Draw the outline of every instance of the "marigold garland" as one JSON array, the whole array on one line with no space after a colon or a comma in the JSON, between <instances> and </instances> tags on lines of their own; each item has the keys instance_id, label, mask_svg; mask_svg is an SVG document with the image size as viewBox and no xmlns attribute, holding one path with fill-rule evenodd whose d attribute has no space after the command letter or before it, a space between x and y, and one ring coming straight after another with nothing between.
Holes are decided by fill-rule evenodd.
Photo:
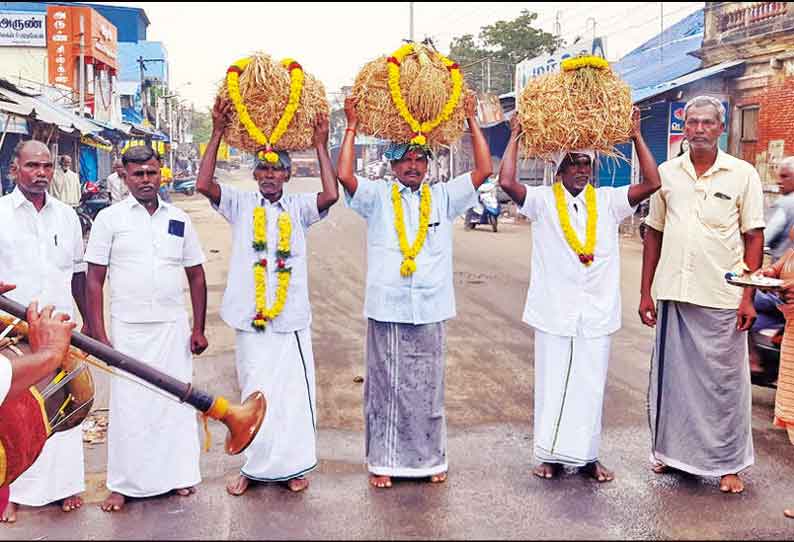
<instances>
[{"instance_id":1,"label":"marigold garland","mask_svg":"<svg viewBox=\"0 0 794 542\"><path fill-rule=\"evenodd\" d=\"M258 331L262 331L266 328L267 322L276 318L282 311L286 303L291 274L291 268L286 267L286 259L291 256L290 244L292 228L290 215L283 211L278 218L278 230L279 234L276 254L277 258L276 263L277 284L276 297L273 305L268 309L266 303L267 279L267 267L268 263L266 257L259 258L254 262L255 306L256 313L252 321L252 326ZM253 247L256 252L267 252L266 219L266 210L262 207L257 207L254 211L254 232Z\"/></svg>"},{"instance_id":2,"label":"marigold garland","mask_svg":"<svg viewBox=\"0 0 794 542\"><path fill-rule=\"evenodd\" d=\"M425 135L442 123L450 119L461 98L463 85L463 77L458 64L437 52L438 57L449 70L452 83L452 90L449 98L439 115L430 121L420 122L413 117L402 95L400 87L400 65L405 58L414 52L414 44L410 43L401 47L387 58L388 74L388 83L393 103L402 117L409 125L415 134L410 143L425 145L427 141Z\"/></svg>"},{"instance_id":3,"label":"marigold garland","mask_svg":"<svg viewBox=\"0 0 794 542\"><path fill-rule=\"evenodd\" d=\"M241 123L245 126L248 133L257 143L265 147L265 151L260 151L259 157L271 163L278 163L278 155L271 149L285 133L298 108L304 81L304 73L300 64L289 57L280 63L290 72L290 93L288 102L282 115L269 138L256 125L251 118L247 108L242 99L239 83L240 75L251 62L251 58L243 58L232 64L227 70L226 80L229 96L234 105Z\"/></svg>"},{"instance_id":4,"label":"marigold garland","mask_svg":"<svg viewBox=\"0 0 794 542\"><path fill-rule=\"evenodd\" d=\"M555 182L552 186L558 215L565 239L584 265L589 266L594 262L594 250L596 243L597 209L596 198L596 192L592 185L588 184L585 189L585 202L587 213L586 239L583 247L570 223L570 219L564 193L564 188L561 182Z\"/></svg>"},{"instance_id":5,"label":"marigold garland","mask_svg":"<svg viewBox=\"0 0 794 542\"><path fill-rule=\"evenodd\" d=\"M396 182L392 184L392 192L391 196L394 212L395 227L398 237L400 249L403 256L400 272L403 277L411 276L416 270L416 259L425 242L429 225L432 201L431 191L427 184L422 184L420 190L420 211L418 231L414 242L409 246L407 238L399 186Z\"/></svg>"},{"instance_id":6,"label":"marigold garland","mask_svg":"<svg viewBox=\"0 0 794 542\"><path fill-rule=\"evenodd\" d=\"M609 67L609 63L603 58L595 56L584 56L580 57L575 57L564 60L561 64L561 69L564 71L572 71L587 67L598 69L606 69Z\"/></svg>"}]
</instances>

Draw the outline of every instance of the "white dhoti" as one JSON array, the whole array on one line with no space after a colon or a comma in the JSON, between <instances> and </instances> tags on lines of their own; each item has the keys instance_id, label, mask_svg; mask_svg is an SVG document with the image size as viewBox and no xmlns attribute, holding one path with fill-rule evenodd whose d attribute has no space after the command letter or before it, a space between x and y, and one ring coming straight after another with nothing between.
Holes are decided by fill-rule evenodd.
<instances>
[{"instance_id":1,"label":"white dhoti","mask_svg":"<svg viewBox=\"0 0 794 542\"><path fill-rule=\"evenodd\" d=\"M85 491L84 454L82 436L82 425L66 431L53 434L46 442L41 453L32 466L13 482L10 487L10 502L30 506L42 506Z\"/></svg>"},{"instance_id":2,"label":"white dhoti","mask_svg":"<svg viewBox=\"0 0 794 542\"><path fill-rule=\"evenodd\" d=\"M542 462L556 463L580 467L597 460L601 433L603 402L608 366L611 336L593 338L556 336L535 329L534 448L536 459Z\"/></svg>"},{"instance_id":3,"label":"white dhoti","mask_svg":"<svg viewBox=\"0 0 794 542\"><path fill-rule=\"evenodd\" d=\"M200 445L196 412L190 407L122 378L114 378L111 382L111 391L108 430L107 489L131 497L148 497L195 485L201 482L199 465ZM138 323L126 323L113 319L111 325L111 339L116 349L140 360L184 382L192 382L192 355L190 351L190 331L187 313L174 322Z\"/></svg>"},{"instance_id":4,"label":"white dhoti","mask_svg":"<svg viewBox=\"0 0 794 542\"><path fill-rule=\"evenodd\" d=\"M238 379L243 399L255 391L261 391L267 399L267 409L264 421L257 435L245 452L246 461L241 470L242 474L248 478L260 481L285 481L302 475L316 468L316 427L315 374L310 328L288 333L276 333L269 327L263 332L236 331L236 358Z\"/></svg>"}]
</instances>

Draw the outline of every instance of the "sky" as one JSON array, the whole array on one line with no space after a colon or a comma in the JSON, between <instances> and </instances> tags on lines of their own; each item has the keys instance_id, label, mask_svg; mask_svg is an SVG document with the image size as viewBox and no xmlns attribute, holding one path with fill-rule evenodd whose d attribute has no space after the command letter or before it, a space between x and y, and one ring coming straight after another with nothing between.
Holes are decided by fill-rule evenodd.
<instances>
[{"instance_id":1,"label":"sky","mask_svg":"<svg viewBox=\"0 0 794 542\"><path fill-rule=\"evenodd\" d=\"M306 70L323 82L329 95L352 83L358 70L370 60L397 49L410 34L410 2L264 2L260 3L206 2L179 3L165 2L104 2L144 8L149 19L148 40L163 42L167 51L171 73L171 89L199 109L211 106L219 83L232 62L255 51L263 51L277 58L291 57L299 61ZM659 33L662 28L672 25L703 6L700 2L413 2L414 36L417 41L431 36L439 50L447 54L451 38L469 33L477 36L482 26L517 17L524 8L539 14L535 26L553 33L558 14L562 37L569 43L579 36L592 38L594 20L596 35L606 37L607 59L616 60Z\"/></svg>"}]
</instances>

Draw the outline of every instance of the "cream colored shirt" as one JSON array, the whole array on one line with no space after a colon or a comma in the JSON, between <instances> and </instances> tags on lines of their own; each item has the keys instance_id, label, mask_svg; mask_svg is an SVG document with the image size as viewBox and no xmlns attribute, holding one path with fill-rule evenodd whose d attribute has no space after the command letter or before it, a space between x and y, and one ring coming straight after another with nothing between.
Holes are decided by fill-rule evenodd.
<instances>
[{"instance_id":1,"label":"cream colored shirt","mask_svg":"<svg viewBox=\"0 0 794 542\"><path fill-rule=\"evenodd\" d=\"M13 370L10 361L0 353L0 405L2 405L11 387Z\"/></svg>"},{"instance_id":2,"label":"cream colored shirt","mask_svg":"<svg viewBox=\"0 0 794 542\"><path fill-rule=\"evenodd\" d=\"M725 283L725 272L741 270L744 259L744 243L742 235L749 230L764 227L763 194L760 179L754 166L719 150L715 164L698 179L688 152L659 166L662 188L652 196L646 225L664 233L660 259L656 271L653 286L653 294L657 299L679 301L713 308L736 309L741 301L742 289Z\"/></svg>"},{"instance_id":3,"label":"cream colored shirt","mask_svg":"<svg viewBox=\"0 0 794 542\"><path fill-rule=\"evenodd\" d=\"M50 187L50 194L55 198L69 206L74 207L80 205L81 193L81 186L78 174L71 170L63 171L60 167L56 167Z\"/></svg>"}]
</instances>

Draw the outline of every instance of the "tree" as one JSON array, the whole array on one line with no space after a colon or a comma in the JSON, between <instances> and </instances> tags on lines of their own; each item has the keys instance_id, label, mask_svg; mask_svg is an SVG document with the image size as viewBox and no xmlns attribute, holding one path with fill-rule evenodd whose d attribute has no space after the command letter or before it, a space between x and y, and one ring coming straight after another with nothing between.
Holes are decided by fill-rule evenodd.
<instances>
[{"instance_id":1,"label":"tree","mask_svg":"<svg viewBox=\"0 0 794 542\"><path fill-rule=\"evenodd\" d=\"M524 59L555 51L562 43L561 38L532 26L539 15L524 9L518 17L509 21L499 21L482 27L477 40L470 33L453 38L450 47L450 57L462 66L464 75L469 86L480 91L488 91L502 94L512 90L515 65Z\"/></svg>"},{"instance_id":2,"label":"tree","mask_svg":"<svg viewBox=\"0 0 794 542\"><path fill-rule=\"evenodd\" d=\"M193 136L193 141L195 144L208 143L212 132L212 122L211 113L209 109L205 111L195 110L192 115L191 124L191 129Z\"/></svg>"}]
</instances>

